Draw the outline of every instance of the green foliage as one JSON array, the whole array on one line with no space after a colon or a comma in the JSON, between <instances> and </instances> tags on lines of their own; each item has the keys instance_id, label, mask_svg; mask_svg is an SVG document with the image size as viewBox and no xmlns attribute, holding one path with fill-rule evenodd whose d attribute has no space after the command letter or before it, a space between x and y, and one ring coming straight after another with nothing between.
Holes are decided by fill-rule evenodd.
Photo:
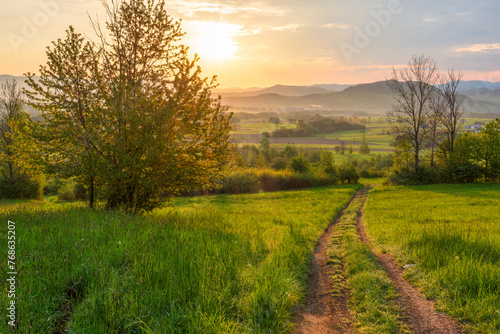
<instances>
[{"instance_id":1,"label":"green foliage","mask_svg":"<svg viewBox=\"0 0 500 334\"><path fill-rule=\"evenodd\" d=\"M227 176L224 180L220 191L223 193L234 194L257 193L260 189L259 179L257 174L251 170L237 170Z\"/></svg>"},{"instance_id":2,"label":"green foliage","mask_svg":"<svg viewBox=\"0 0 500 334\"><path fill-rule=\"evenodd\" d=\"M0 220L16 221L17 250L20 261L18 265L20 285L16 287L16 295L22 296L22 302L16 304L16 314L22 315L18 332L51 333L64 329L73 333L278 333L290 331L293 310L305 297L308 272L308 263L320 235L352 196L356 185L302 191L230 196L225 195L175 199L167 208L154 211L144 216L123 214L117 211L89 210L81 203L49 204L25 203L18 205L0 203ZM0 237L2 244L6 244L7 224L0 224ZM2 320L0 327L2 333L11 332L7 322ZM7 294L1 293L0 304L7 304Z\"/></svg>"},{"instance_id":3,"label":"green foliage","mask_svg":"<svg viewBox=\"0 0 500 334\"><path fill-rule=\"evenodd\" d=\"M339 174L340 180L343 183L358 183L358 181L360 177L354 166L350 165L348 166L344 166L339 170Z\"/></svg>"},{"instance_id":4,"label":"green foliage","mask_svg":"<svg viewBox=\"0 0 500 334\"><path fill-rule=\"evenodd\" d=\"M283 170L287 168L288 164L287 160L285 158L281 157L277 157L272 160L271 167L272 168L276 170Z\"/></svg>"},{"instance_id":5,"label":"green foliage","mask_svg":"<svg viewBox=\"0 0 500 334\"><path fill-rule=\"evenodd\" d=\"M57 195L59 190L63 185L65 182L65 180L57 178L50 178L45 181L45 185L43 191L44 191L44 195L48 196L53 195Z\"/></svg>"},{"instance_id":6,"label":"green foliage","mask_svg":"<svg viewBox=\"0 0 500 334\"><path fill-rule=\"evenodd\" d=\"M360 147L359 152L361 154L370 154L370 149L368 143L365 141L363 141Z\"/></svg>"},{"instance_id":7,"label":"green foliage","mask_svg":"<svg viewBox=\"0 0 500 334\"><path fill-rule=\"evenodd\" d=\"M298 173L306 173L308 172L310 168L308 159L306 159L303 155L299 155L292 158L289 165L292 171Z\"/></svg>"},{"instance_id":8,"label":"green foliage","mask_svg":"<svg viewBox=\"0 0 500 334\"><path fill-rule=\"evenodd\" d=\"M338 171L334 164L334 160L333 155L330 151L327 151L321 150L321 160L320 164L322 168L322 171L327 175L332 176L336 176L338 175Z\"/></svg>"},{"instance_id":9,"label":"green foliage","mask_svg":"<svg viewBox=\"0 0 500 334\"><path fill-rule=\"evenodd\" d=\"M22 174L17 171L15 182L12 184L8 178L0 178L0 199L35 199L39 200L43 199L44 179L42 176L31 176L27 174Z\"/></svg>"},{"instance_id":10,"label":"green foliage","mask_svg":"<svg viewBox=\"0 0 500 334\"><path fill-rule=\"evenodd\" d=\"M201 77L201 70L196 64L197 59L189 60L187 47L179 43L183 34L179 24L167 15L164 0L131 0L122 2L103 3L108 17L106 24L96 25L98 36L106 36L94 43L77 33L70 26L65 38L54 42L47 52L47 66L40 66L40 80L36 81L32 74L28 74L30 104L42 112L45 123L38 128L46 165L55 167L55 171L66 177L76 177L79 183L87 185L90 203L94 201L94 187L99 188L109 208L122 207L136 212L151 209L161 204L167 196L207 186L215 182L227 160L229 148L230 115L218 100L212 99L210 90L215 86L215 77L211 81ZM102 25L107 31L98 30Z\"/></svg>"},{"instance_id":11,"label":"green foliage","mask_svg":"<svg viewBox=\"0 0 500 334\"><path fill-rule=\"evenodd\" d=\"M28 114L24 111L22 93L17 85L16 81L8 82L2 84L0 94L0 198L41 199L43 196L43 178L36 165L37 147L31 140L31 131L32 123Z\"/></svg>"},{"instance_id":12,"label":"green foliage","mask_svg":"<svg viewBox=\"0 0 500 334\"><path fill-rule=\"evenodd\" d=\"M284 157L288 160L289 160L297 156L298 154L298 153L295 147L288 145L287 145L284 150L283 153Z\"/></svg>"},{"instance_id":13,"label":"green foliage","mask_svg":"<svg viewBox=\"0 0 500 334\"><path fill-rule=\"evenodd\" d=\"M72 201L83 200L83 201L87 199L87 192L83 186L71 180L62 183L57 192L59 201Z\"/></svg>"},{"instance_id":14,"label":"green foliage","mask_svg":"<svg viewBox=\"0 0 500 334\"><path fill-rule=\"evenodd\" d=\"M493 181L500 179L500 120L497 119L489 123L477 133L464 133L456 138L453 151L447 160L442 161L434 166L421 164L420 169L416 172L411 167L414 163L414 158L411 150L411 146L407 140L401 140L395 148L395 166L394 171L387 182L390 184L413 185L433 184L450 182L465 183L471 183L479 181L481 179Z\"/></svg>"},{"instance_id":15,"label":"green foliage","mask_svg":"<svg viewBox=\"0 0 500 334\"><path fill-rule=\"evenodd\" d=\"M343 120L336 120L332 118L328 118L317 115L308 122L300 120L295 129L282 128L272 132L272 137L310 137L316 134L321 133L334 133L340 131L360 130L365 128L362 124L349 123Z\"/></svg>"},{"instance_id":16,"label":"green foliage","mask_svg":"<svg viewBox=\"0 0 500 334\"><path fill-rule=\"evenodd\" d=\"M394 254L401 265L408 264L416 264L405 272L406 277L423 290L428 298L435 299L438 309L465 322L465 326L472 332L493 334L500 332L499 306L500 302L500 222L498 218L498 208L500 204L500 184L472 184L470 185L441 185L406 187L388 187L376 188L372 190L365 209L365 216L367 233L380 250Z\"/></svg>"},{"instance_id":17,"label":"green foliage","mask_svg":"<svg viewBox=\"0 0 500 334\"><path fill-rule=\"evenodd\" d=\"M221 188L218 191L222 193L232 194L253 193L261 191L269 192L274 191L280 191L334 185L338 184L340 179L335 175L328 175L320 176L310 173L297 173L287 170L276 171L271 169L245 169L241 170L237 170L231 173L223 180Z\"/></svg>"}]
</instances>

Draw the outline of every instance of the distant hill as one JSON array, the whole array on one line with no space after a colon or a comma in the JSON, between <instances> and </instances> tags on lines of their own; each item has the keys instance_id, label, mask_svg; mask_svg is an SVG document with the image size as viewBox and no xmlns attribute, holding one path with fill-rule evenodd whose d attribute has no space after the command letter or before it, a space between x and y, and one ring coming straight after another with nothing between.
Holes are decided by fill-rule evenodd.
<instances>
[{"instance_id":1,"label":"distant hill","mask_svg":"<svg viewBox=\"0 0 500 334\"><path fill-rule=\"evenodd\" d=\"M253 96L265 94L276 94L284 96L302 96L314 94L325 94L333 91L324 88L312 86L296 86L276 85L271 87L257 90L243 91L228 91L228 90L221 92L214 91L214 93L219 94L224 97L240 97Z\"/></svg>"},{"instance_id":2,"label":"distant hill","mask_svg":"<svg viewBox=\"0 0 500 334\"><path fill-rule=\"evenodd\" d=\"M304 96L314 94L325 94L333 92L341 91L351 86L350 85L328 84L316 84L318 85L301 86L277 85L266 88L258 88L240 89L236 88L222 89L217 89L213 90L213 95L220 95L223 97L242 97L255 96L265 94L276 94L284 96Z\"/></svg>"},{"instance_id":3,"label":"distant hill","mask_svg":"<svg viewBox=\"0 0 500 334\"><path fill-rule=\"evenodd\" d=\"M219 89L212 90L214 95L222 95L222 103L235 107L280 108L284 107L295 108L308 108L321 106L327 109L346 112L361 112L375 114L384 114L391 109L394 100L393 93L384 80L379 82L354 85L323 84L304 86L297 86L277 85L266 88L259 88L255 87L243 89L239 88ZM500 83L496 83L484 81L461 81L459 88L466 97L464 104L465 111L473 113L500 113ZM24 82L25 77L20 76L0 75L0 85L6 81L15 79L21 88L28 88ZM36 110L26 108L30 114L39 114Z\"/></svg>"},{"instance_id":4,"label":"distant hill","mask_svg":"<svg viewBox=\"0 0 500 334\"><path fill-rule=\"evenodd\" d=\"M391 109L394 99L393 93L384 80L376 83L362 84L349 87L339 92L334 92L319 94L313 94L302 96L288 96L267 93L254 96L227 97L223 97L222 102L233 107L245 107L278 108L282 107L297 108L309 108L313 105L318 105L328 109L343 111L360 112L364 112L374 114L384 114ZM500 112L500 101L479 99L473 96L467 96L464 102L464 109L469 112L476 113L487 113Z\"/></svg>"},{"instance_id":5,"label":"distant hill","mask_svg":"<svg viewBox=\"0 0 500 334\"><path fill-rule=\"evenodd\" d=\"M353 85L349 85L331 84L316 84L309 87L318 87L331 91L341 91L347 88L352 86Z\"/></svg>"},{"instance_id":6,"label":"distant hill","mask_svg":"<svg viewBox=\"0 0 500 334\"><path fill-rule=\"evenodd\" d=\"M384 81L371 84L362 84L346 88L342 91L317 94L313 94L302 96L285 96L278 94L261 94L256 96L238 97L223 97L223 103L236 107L271 107L278 108L283 106L299 108L306 108L312 105L320 105L326 108L332 109L343 110L382 112L387 111L390 107L393 99L391 90Z\"/></svg>"},{"instance_id":7,"label":"distant hill","mask_svg":"<svg viewBox=\"0 0 500 334\"><path fill-rule=\"evenodd\" d=\"M25 83L26 77L22 76L3 75L0 75L0 85L4 83L8 80L10 81L15 80L20 88L28 88L28 87ZM38 77L35 77L35 79L38 79Z\"/></svg>"},{"instance_id":8,"label":"distant hill","mask_svg":"<svg viewBox=\"0 0 500 334\"><path fill-rule=\"evenodd\" d=\"M462 81L459 83L458 90L461 91L468 91L485 89L490 90L495 90L500 89L500 82L477 81L476 81Z\"/></svg>"}]
</instances>

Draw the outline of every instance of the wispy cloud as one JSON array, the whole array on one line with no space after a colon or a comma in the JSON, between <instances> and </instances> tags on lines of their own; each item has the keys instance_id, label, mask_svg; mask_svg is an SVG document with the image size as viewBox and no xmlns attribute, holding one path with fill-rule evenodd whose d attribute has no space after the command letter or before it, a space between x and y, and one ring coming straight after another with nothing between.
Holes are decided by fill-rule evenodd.
<instances>
[{"instance_id":1,"label":"wispy cloud","mask_svg":"<svg viewBox=\"0 0 500 334\"><path fill-rule=\"evenodd\" d=\"M454 48L454 51L460 53L481 53L496 52L500 52L500 43L494 43L492 44L475 44L462 46L458 46Z\"/></svg>"},{"instance_id":2,"label":"wispy cloud","mask_svg":"<svg viewBox=\"0 0 500 334\"><path fill-rule=\"evenodd\" d=\"M288 25L271 27L270 30L275 31L283 31L294 32L298 30L300 28L304 26L303 24L290 24Z\"/></svg>"},{"instance_id":3,"label":"wispy cloud","mask_svg":"<svg viewBox=\"0 0 500 334\"><path fill-rule=\"evenodd\" d=\"M323 27L328 28L333 28L345 30L345 29L349 29L350 27L349 25L343 24L331 23L327 23L329 24L324 24Z\"/></svg>"},{"instance_id":4,"label":"wispy cloud","mask_svg":"<svg viewBox=\"0 0 500 334\"><path fill-rule=\"evenodd\" d=\"M170 7L185 17L192 17L199 18L200 16L211 15L232 15L237 14L245 17L257 15L262 15L266 16L273 15L283 15L283 10L269 6L240 6L229 3L219 2L196 2L181 0L179 1L174 1L170 3Z\"/></svg>"}]
</instances>

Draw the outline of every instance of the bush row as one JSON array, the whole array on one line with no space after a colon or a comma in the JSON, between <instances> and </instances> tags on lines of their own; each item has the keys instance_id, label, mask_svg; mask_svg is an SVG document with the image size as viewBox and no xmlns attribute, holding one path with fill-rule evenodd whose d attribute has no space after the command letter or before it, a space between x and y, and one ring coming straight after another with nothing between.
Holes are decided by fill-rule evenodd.
<instances>
[{"instance_id":1,"label":"bush row","mask_svg":"<svg viewBox=\"0 0 500 334\"><path fill-rule=\"evenodd\" d=\"M241 169L233 172L223 179L220 188L217 193L233 194L254 193L262 191L266 192L290 190L332 185L337 185L341 183L357 183L359 176L357 172L353 169L342 171L338 175L318 175L311 173L298 173L287 170L277 171L270 169Z\"/></svg>"}]
</instances>

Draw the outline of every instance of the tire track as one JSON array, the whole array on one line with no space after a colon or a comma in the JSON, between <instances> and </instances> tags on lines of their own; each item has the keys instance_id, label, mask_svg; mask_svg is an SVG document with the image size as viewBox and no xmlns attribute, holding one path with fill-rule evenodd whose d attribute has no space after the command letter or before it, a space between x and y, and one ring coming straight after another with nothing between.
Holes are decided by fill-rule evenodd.
<instances>
[{"instance_id":1,"label":"tire track","mask_svg":"<svg viewBox=\"0 0 500 334\"><path fill-rule=\"evenodd\" d=\"M314 251L311 263L311 274L309 278L308 285L309 290L304 305L298 314L295 320L296 328L295 334L346 334L357 333L354 329L354 319L348 307L349 292L342 281L341 293L333 295L334 284L331 278L333 273L331 266L328 265L329 257L327 252L328 248L328 240L332 235L336 226L355 198L361 196L361 190L357 190L349 202L321 237Z\"/></svg>"},{"instance_id":2,"label":"tire track","mask_svg":"<svg viewBox=\"0 0 500 334\"><path fill-rule=\"evenodd\" d=\"M368 245L373 253L377 256L379 262L382 266L395 286L400 296L398 298L396 302L400 307L402 311L403 320L414 334L458 334L463 332L459 325L446 314L436 312L434 305L434 301L428 300L415 288L406 281L403 277L403 271L396 263L394 258L388 253L382 254L375 251L366 235L363 223L363 212L367 197L366 197L358 213L357 231L362 241Z\"/></svg>"}]
</instances>

